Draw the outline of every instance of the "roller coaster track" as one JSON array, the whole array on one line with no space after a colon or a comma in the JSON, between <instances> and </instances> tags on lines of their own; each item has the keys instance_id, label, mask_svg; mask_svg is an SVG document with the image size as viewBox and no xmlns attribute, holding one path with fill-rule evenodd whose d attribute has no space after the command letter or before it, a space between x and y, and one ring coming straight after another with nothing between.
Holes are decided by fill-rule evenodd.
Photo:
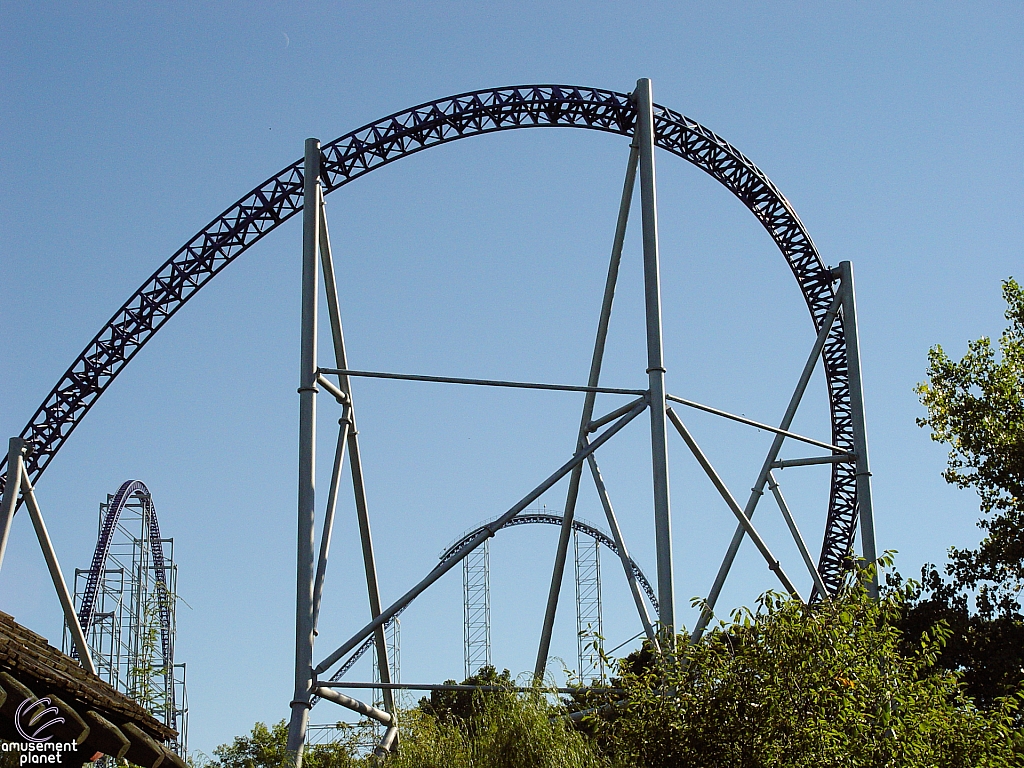
<instances>
[{"instance_id":1,"label":"roller coaster track","mask_svg":"<svg viewBox=\"0 0 1024 768\"><path fill-rule=\"evenodd\" d=\"M20 434L33 447L25 466L33 482L41 475L63 444L109 385L154 334L199 290L243 252L302 209L302 160L283 169L240 199L201 230L155 272L108 321L66 371ZM384 118L345 135L322 147L322 178L327 193L389 163L428 148L467 137L507 130L544 127L579 128L632 136L637 114L628 94L576 86L534 85L482 90L429 102ZM720 182L754 214L782 252L801 290L817 333L834 298L832 277L793 208L765 174L726 141L676 111L654 105L655 145L688 161ZM838 588L846 571L857 519L856 481L853 464L832 464L830 499L818 571L831 591ZM841 317L832 325L822 353L831 412L832 443L853 452L853 428L845 342Z\"/></svg>"},{"instance_id":2,"label":"roller coaster track","mask_svg":"<svg viewBox=\"0 0 1024 768\"><path fill-rule=\"evenodd\" d=\"M619 552L613 539L595 526L577 518L572 521L572 529L590 537L618 556ZM529 524L544 524L562 526L562 516L545 513L526 513L513 518L498 530ZM363 655L371 649L375 639L371 636L365 640L330 678L332 682L340 681ZM462 535L440 555L439 562L444 562L452 557L479 533L485 529L487 522ZM650 601L657 615L659 608L655 593L650 583L634 560L630 558L630 565L633 574ZM385 624L385 628L412 604L411 602L404 606ZM314 696L313 705L320 699Z\"/></svg>"},{"instance_id":3,"label":"roller coaster track","mask_svg":"<svg viewBox=\"0 0 1024 768\"><path fill-rule=\"evenodd\" d=\"M128 502L136 498L142 503L144 516L148 525L150 548L153 560L154 579L156 583L162 657L165 668L172 662L170 616L172 596L167 586L166 567L161 534L154 504L150 492L143 482L136 480L128 480L121 485L109 503L95 548L78 614L83 633L87 635L94 617L94 609L114 534L121 514ZM169 692L171 699L170 711L172 722L167 724L176 729L175 719L174 690L172 685ZM76 651L72 646L71 655L77 657Z\"/></svg>"},{"instance_id":4,"label":"roller coaster track","mask_svg":"<svg viewBox=\"0 0 1024 768\"><path fill-rule=\"evenodd\" d=\"M619 552L613 539L598 528L582 520L574 518L572 525L572 530L585 534L604 546L617 556ZM563 518L559 515L544 513L523 513L507 522L501 529L530 524L545 524L561 526ZM461 536L441 554L440 561L444 562L452 557L464 546L488 526L484 523ZM630 557L631 570L650 601L655 613L659 612L657 597L651 585L635 561Z\"/></svg>"}]
</instances>

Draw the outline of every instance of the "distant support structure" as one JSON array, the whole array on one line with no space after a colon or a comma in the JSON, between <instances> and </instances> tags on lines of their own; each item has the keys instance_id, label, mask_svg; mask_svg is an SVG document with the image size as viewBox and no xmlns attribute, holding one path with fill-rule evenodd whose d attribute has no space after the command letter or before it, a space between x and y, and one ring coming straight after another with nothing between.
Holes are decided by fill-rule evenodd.
<instances>
[{"instance_id":1,"label":"distant support structure","mask_svg":"<svg viewBox=\"0 0 1024 768\"><path fill-rule=\"evenodd\" d=\"M181 757L187 754L188 710L184 663L175 663L177 567L173 555L173 539L161 535L152 496L143 482L129 479L100 506L97 541L90 569L75 569L74 605L99 677L140 704L163 723L179 733L173 748ZM64 650L76 657L69 628L65 623Z\"/></svg>"},{"instance_id":2,"label":"distant support structure","mask_svg":"<svg viewBox=\"0 0 1024 768\"><path fill-rule=\"evenodd\" d=\"M465 678L469 678L483 667L491 665L490 571L489 540L463 559L464 635Z\"/></svg>"},{"instance_id":3,"label":"distant support structure","mask_svg":"<svg viewBox=\"0 0 1024 768\"><path fill-rule=\"evenodd\" d=\"M603 634L603 617L599 550L602 545L618 557L621 551L612 537L587 521L574 517L571 526L575 542L576 610L578 669L581 680L602 676L604 671L600 655L593 642ZM484 663L490 664L490 635L489 538L482 545L463 557L466 677L476 673ZM527 510L498 529L535 524L562 526L564 516L541 510ZM655 591L641 569L632 558L626 557L632 580L647 598L657 617L659 606ZM461 549L491 526L491 520L473 528L461 536L440 554L442 564L459 554ZM487 662L476 661L485 658Z\"/></svg>"},{"instance_id":4,"label":"distant support structure","mask_svg":"<svg viewBox=\"0 0 1024 768\"><path fill-rule=\"evenodd\" d=\"M579 680L583 683L594 680L604 682L604 664L601 652L603 648L603 626L600 557L600 541L583 535L579 530L574 530L575 579L576 583L576 618Z\"/></svg>"}]
</instances>

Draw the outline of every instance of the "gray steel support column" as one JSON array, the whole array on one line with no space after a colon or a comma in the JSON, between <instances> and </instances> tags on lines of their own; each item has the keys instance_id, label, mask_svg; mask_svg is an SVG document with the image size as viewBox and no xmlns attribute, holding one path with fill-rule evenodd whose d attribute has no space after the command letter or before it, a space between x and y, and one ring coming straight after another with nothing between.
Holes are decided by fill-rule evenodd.
<instances>
[{"instance_id":1,"label":"gray steel support column","mask_svg":"<svg viewBox=\"0 0 1024 768\"><path fill-rule=\"evenodd\" d=\"M635 181L639 152L635 141L631 146L619 209L588 382L588 387L598 387L624 240ZM558 603L582 472L582 463L571 472L559 539L557 546L534 674L536 680L542 680L546 668ZM585 445L596 399L596 392L586 392L577 443L577 451Z\"/></svg>"},{"instance_id":2,"label":"gray steel support column","mask_svg":"<svg viewBox=\"0 0 1024 768\"><path fill-rule=\"evenodd\" d=\"M315 486L315 457L317 311L318 289L317 263L320 217L319 201L320 145L317 139L310 138L305 141L302 276L301 299L300 396L298 468L298 525L296 587L296 627L295 682L287 748L297 768L301 767L313 682L312 658L314 638L313 619Z\"/></svg>"},{"instance_id":3,"label":"gray steel support column","mask_svg":"<svg viewBox=\"0 0 1024 768\"><path fill-rule=\"evenodd\" d=\"M831 329L842 303L842 295L837 295L825 316L780 425L780 430L788 430L791 425ZM713 611L745 534L743 525L738 525L705 603L705 607L691 636L691 643L699 640L713 615ZM744 509L744 514L749 520L753 516L774 462L784 442L785 435L776 434Z\"/></svg>"},{"instance_id":4,"label":"gray steel support column","mask_svg":"<svg viewBox=\"0 0 1024 768\"><path fill-rule=\"evenodd\" d=\"M339 379L340 388L348 399L348 415L349 423L348 438L349 461L361 545L371 618L376 618L381 613L381 606L368 508L350 379L347 375L340 374ZM328 313L332 334L336 365L345 370L348 366L332 252L323 197L320 193L318 208L321 212L319 237L321 264L323 269ZM375 642L380 680L385 683L391 683L390 669L384 627L375 630ZM384 689L383 698L385 709L390 712L394 712L393 692L389 689Z\"/></svg>"},{"instance_id":5,"label":"gray steel support column","mask_svg":"<svg viewBox=\"0 0 1024 768\"><path fill-rule=\"evenodd\" d=\"M320 551L314 581L313 606L313 631L316 636L323 589L325 579L336 509L337 498L339 489L347 440L351 422L348 414L349 408L345 405L342 418L339 422L339 434L332 472L332 476L322 533L320 541Z\"/></svg>"},{"instance_id":6,"label":"gray steel support column","mask_svg":"<svg viewBox=\"0 0 1024 768\"><path fill-rule=\"evenodd\" d=\"M654 147L654 126L651 81L645 78L638 80L633 96L637 111L636 139L639 147L639 154L648 359L647 372L649 376L654 504L660 620L663 629L671 639L676 631L672 550L665 388L665 371L663 355L659 254Z\"/></svg>"},{"instance_id":7,"label":"gray steel support column","mask_svg":"<svg viewBox=\"0 0 1024 768\"><path fill-rule=\"evenodd\" d=\"M594 455L591 454L588 459L595 485L603 506L611 535L618 551L618 555L626 576L645 634L654 648L659 648L658 641L644 602L638 582L632 568L632 563L623 538L604 482Z\"/></svg>"},{"instance_id":8,"label":"gray steel support column","mask_svg":"<svg viewBox=\"0 0 1024 768\"><path fill-rule=\"evenodd\" d=\"M2 567L4 557L21 487L23 460L25 449L25 441L19 437L12 437L9 441L7 480L0 505L0 567Z\"/></svg>"},{"instance_id":9,"label":"gray steel support column","mask_svg":"<svg viewBox=\"0 0 1024 768\"><path fill-rule=\"evenodd\" d=\"M843 300L843 327L846 341L854 447L856 458L856 473L857 507L860 522L863 558L870 566L877 567L877 556L874 526L865 414L853 269L851 261L842 261L838 269ZM875 572L868 586L871 596L878 598L878 578Z\"/></svg>"},{"instance_id":10,"label":"gray steel support column","mask_svg":"<svg viewBox=\"0 0 1024 768\"><path fill-rule=\"evenodd\" d=\"M768 485L774 496L804 562L811 576L815 589L826 601L829 597L827 589L820 575L792 514L777 482L773 473L769 472L768 479Z\"/></svg>"},{"instance_id":11,"label":"gray steel support column","mask_svg":"<svg viewBox=\"0 0 1024 768\"><path fill-rule=\"evenodd\" d=\"M22 473L22 488L27 507L57 595L80 662L85 670L95 676L96 670L78 617L75 611L72 597L69 592L31 484L24 472L23 464L19 460L17 469Z\"/></svg>"}]
</instances>

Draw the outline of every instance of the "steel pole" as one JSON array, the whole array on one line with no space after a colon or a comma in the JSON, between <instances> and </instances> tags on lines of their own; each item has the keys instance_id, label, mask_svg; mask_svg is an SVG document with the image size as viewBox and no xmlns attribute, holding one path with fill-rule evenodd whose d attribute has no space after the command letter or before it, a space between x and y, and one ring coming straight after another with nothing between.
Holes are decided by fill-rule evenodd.
<instances>
[{"instance_id":1,"label":"steel pole","mask_svg":"<svg viewBox=\"0 0 1024 768\"><path fill-rule=\"evenodd\" d=\"M817 591L821 594L823 600L827 600L829 596L827 589L820 575L793 516L783 495L780 487L773 474L769 471L768 480L769 487L773 494L807 568Z\"/></svg>"},{"instance_id":2,"label":"steel pole","mask_svg":"<svg viewBox=\"0 0 1024 768\"><path fill-rule=\"evenodd\" d=\"M772 553L734 498L722 479L673 409L669 408L668 415L671 421L703 469L747 534L752 540L766 561L770 570L776 573L787 592L802 600L795 586L783 570L779 561Z\"/></svg>"},{"instance_id":3,"label":"steel pole","mask_svg":"<svg viewBox=\"0 0 1024 768\"><path fill-rule=\"evenodd\" d=\"M339 374L340 388L347 398L349 426L348 434L349 462L361 545L371 618L375 618L381 613L381 605L367 501L350 379L347 375ZM343 370L347 368L347 358L333 258L324 200L321 193L319 201L319 209L321 213L320 252L336 364ZM391 682L389 661L384 631L382 626L375 633L375 644L377 652L378 670L381 681L387 683ZM385 709L389 712L394 712L393 693L385 688L383 695Z\"/></svg>"},{"instance_id":4,"label":"steel pole","mask_svg":"<svg viewBox=\"0 0 1024 768\"><path fill-rule=\"evenodd\" d=\"M633 570L633 565L620 530L607 490L594 455L591 454L588 459L595 485L603 506L611 535L618 551L619 558L622 565L646 636L654 648L658 649L658 643L655 631L650 621L640 588Z\"/></svg>"},{"instance_id":5,"label":"steel pole","mask_svg":"<svg viewBox=\"0 0 1024 768\"><path fill-rule=\"evenodd\" d=\"M843 326L846 343L849 378L852 425L856 466L857 509L860 521L863 559L873 568L877 568L877 556L874 525L865 413L853 269L851 261L842 261L838 267L843 303ZM867 588L872 597L878 598L878 575L874 572Z\"/></svg>"},{"instance_id":6,"label":"steel pole","mask_svg":"<svg viewBox=\"0 0 1024 768\"><path fill-rule=\"evenodd\" d=\"M313 606L313 631L316 636L321 602L333 530L338 495L348 434L351 422L348 413L349 408L345 405L342 418L339 422L339 432L324 522L320 542L320 549L314 581Z\"/></svg>"},{"instance_id":7,"label":"steel pole","mask_svg":"<svg viewBox=\"0 0 1024 768\"><path fill-rule=\"evenodd\" d=\"M287 747L296 767L301 768L313 681L312 660L314 637L313 626L314 538L315 500L315 451L317 311L318 290L317 261L320 218L319 202L320 146L318 139L310 138L305 141L304 173L302 281L301 297L300 386L298 473L298 525L296 587L296 627L295 682Z\"/></svg>"},{"instance_id":8,"label":"steel pole","mask_svg":"<svg viewBox=\"0 0 1024 768\"><path fill-rule=\"evenodd\" d=\"M649 377L653 483L660 623L669 638L673 637L676 630L672 549L665 386L665 371L663 353L660 276L654 146L654 124L651 80L645 78L638 80L633 96L637 112L636 137L639 148L639 156L648 359L647 373Z\"/></svg>"},{"instance_id":9,"label":"steel pole","mask_svg":"<svg viewBox=\"0 0 1024 768\"><path fill-rule=\"evenodd\" d=\"M2 567L3 560L7 546L10 530L17 504L21 487L23 459L26 443L21 437L11 437L9 443L7 480L0 505L0 567Z\"/></svg>"},{"instance_id":10,"label":"steel pole","mask_svg":"<svg viewBox=\"0 0 1024 768\"><path fill-rule=\"evenodd\" d=\"M27 476L25 476L23 463L19 460L18 470L22 473L22 484L25 501L49 572L61 605L64 617L71 635L80 662L85 670L95 676L96 670L78 617L75 611L72 597L69 592L31 484Z\"/></svg>"},{"instance_id":11,"label":"steel pole","mask_svg":"<svg viewBox=\"0 0 1024 768\"><path fill-rule=\"evenodd\" d=\"M626 229L638 162L638 150L634 141L631 146L616 225L587 387L596 388L599 382ZM545 673L567 554L569 541L582 472L582 463L571 472L560 533L556 551L534 674L536 680L541 681ZM584 446L592 418L596 399L596 391L586 393L577 442L577 451Z\"/></svg>"},{"instance_id":12,"label":"steel pole","mask_svg":"<svg viewBox=\"0 0 1024 768\"><path fill-rule=\"evenodd\" d=\"M595 386L569 385L543 383L442 376L354 370L346 368L319 368L319 374L332 374L345 377L363 377L395 380L506 388L516 388L551 391L614 394L639 396L646 396L647 390Z\"/></svg>"}]
</instances>

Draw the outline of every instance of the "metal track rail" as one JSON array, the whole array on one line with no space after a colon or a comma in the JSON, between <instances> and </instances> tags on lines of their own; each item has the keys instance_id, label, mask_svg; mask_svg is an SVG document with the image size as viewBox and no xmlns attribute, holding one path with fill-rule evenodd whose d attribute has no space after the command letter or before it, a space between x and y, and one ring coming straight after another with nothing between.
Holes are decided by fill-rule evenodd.
<instances>
[{"instance_id":1,"label":"metal track rail","mask_svg":"<svg viewBox=\"0 0 1024 768\"><path fill-rule=\"evenodd\" d=\"M40 476L72 432L121 371L164 324L207 283L237 257L303 208L302 161L298 160L257 186L203 228L166 262L118 309L61 377L20 434L34 448L25 465L33 483ZM564 85L529 85L474 91L430 102L384 117L322 147L321 175L328 193L386 164L431 147L476 135L523 128L570 127L633 136L638 112L627 93ZM817 333L834 299L833 277L789 202L760 170L730 144L705 127L668 108L653 105L654 146L685 159L720 182L752 212L778 246L800 287ZM819 569L830 590L837 589L847 568L856 525L857 482L853 465L833 464L829 508ZM841 317L830 329L822 354L831 410L832 444L854 454L848 359Z\"/></svg>"}]
</instances>

